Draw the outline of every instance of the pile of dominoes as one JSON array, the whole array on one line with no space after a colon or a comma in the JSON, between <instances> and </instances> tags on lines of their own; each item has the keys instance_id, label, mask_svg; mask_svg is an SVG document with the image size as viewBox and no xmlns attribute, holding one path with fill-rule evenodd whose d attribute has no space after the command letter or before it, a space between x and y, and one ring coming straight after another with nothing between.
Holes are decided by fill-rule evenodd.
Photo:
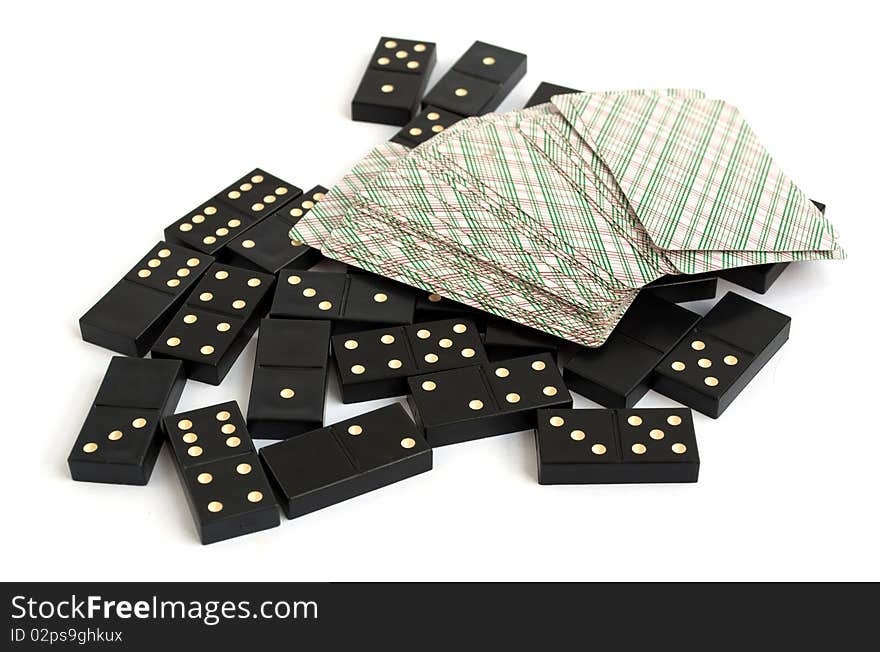
<instances>
[{"instance_id":1,"label":"pile of dominoes","mask_svg":"<svg viewBox=\"0 0 880 652\"><path fill-rule=\"evenodd\" d=\"M604 191L580 196L599 217L615 213L602 250L619 251L623 242L641 242L641 259L626 270L627 286L618 266L601 267L565 238L550 238L540 210L556 213L563 206L517 199L534 191L511 183L512 195L483 202L473 181L513 150L484 151L486 133L558 132L596 102L664 104L698 113L706 108L693 94L588 94L544 82L514 120L492 112L526 73L526 55L477 41L425 95L425 86L437 59L434 43L382 37L352 102L352 119L403 126L391 143L378 147L331 190L318 185L307 191L263 170L254 169L167 227L160 240L79 320L83 339L124 355L113 357L67 461L74 481L147 485L162 445L168 439L202 544L279 526L279 508L291 519L430 470L434 447L534 429L539 484L697 482L699 458L691 408L716 419L788 339L791 318L730 291L703 316L677 304L715 298L719 277L764 294L791 261L843 257L831 226L805 248L779 233L743 250L718 246L721 236L695 249L700 234L655 241L664 224L642 204L634 204L596 160L567 174ZM233 401L175 414L186 380L219 385L256 331L257 351L246 413ZM525 227L515 238L526 257L545 245L557 264L527 278L509 239L499 248L502 228L482 242L471 227L504 203ZM418 212L414 176L393 175L417 160L458 192L442 203L458 212L467 198L482 208L468 217L468 235L451 215L434 211L439 185L432 186ZM325 394L330 373L337 373L344 403L405 396L409 411L399 402L332 425L324 422ZM680 405L648 409L634 406L652 388ZM823 205L790 200L790 205L825 229ZM595 132L570 129L566 137L584 139L609 158ZM571 389L605 408L572 410ZM312 269L327 258L347 263L346 272ZM396 258L393 248L424 248L425 257ZM441 166L437 153L460 156L461 169ZM257 450L252 439L278 440ZM445 272L437 271L439 253L445 254Z\"/></svg>"}]
</instances>

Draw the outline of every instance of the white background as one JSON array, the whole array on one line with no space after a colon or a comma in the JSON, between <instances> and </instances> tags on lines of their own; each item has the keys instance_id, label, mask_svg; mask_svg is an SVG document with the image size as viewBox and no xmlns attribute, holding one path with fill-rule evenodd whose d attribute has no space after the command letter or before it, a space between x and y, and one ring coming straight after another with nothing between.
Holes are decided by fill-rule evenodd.
<instances>
[{"instance_id":1,"label":"white background","mask_svg":"<svg viewBox=\"0 0 880 652\"><path fill-rule=\"evenodd\" d=\"M6 3L0 23L3 281L2 552L2 579L327 580L366 579L880 579L877 506L880 453L877 304L878 233L877 20L857 3L714 3L380 2L353 3L148 3L139 11L117 2ZM395 128L349 121L347 107L373 47L381 34L438 42L437 78L475 38L529 54L529 73L501 108L519 108L542 79L587 90L687 86L738 104L776 159L809 195L826 203L851 259L803 264L789 269L761 301L794 317L790 341L718 421L696 415L702 468L695 485L541 487L537 483L532 434L522 433L438 449L434 471L255 535L201 547L166 449L146 488L71 482L65 460L111 355L79 339L77 320L161 235L162 228L240 175L258 165L302 187L331 184L374 144L391 136ZM236 399L246 406L254 351L252 342L220 388L189 382L180 410ZM326 417L329 422L375 408L381 403L340 406L334 386ZM671 401L651 392L641 406L667 406Z\"/></svg>"}]
</instances>

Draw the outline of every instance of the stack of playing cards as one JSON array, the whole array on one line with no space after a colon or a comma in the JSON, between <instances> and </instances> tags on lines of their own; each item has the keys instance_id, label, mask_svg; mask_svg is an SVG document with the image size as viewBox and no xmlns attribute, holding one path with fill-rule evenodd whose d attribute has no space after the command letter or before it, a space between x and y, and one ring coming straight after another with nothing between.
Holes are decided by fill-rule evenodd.
<instances>
[{"instance_id":1,"label":"stack of playing cards","mask_svg":"<svg viewBox=\"0 0 880 652\"><path fill-rule=\"evenodd\" d=\"M412 150L391 142L371 151L290 233L291 239L320 248L324 255L587 346L600 346L643 286L667 274L690 274L756 264L845 257L832 226L807 197L772 160L735 107L690 89L556 95L550 103L519 111L464 119Z\"/></svg>"}]
</instances>

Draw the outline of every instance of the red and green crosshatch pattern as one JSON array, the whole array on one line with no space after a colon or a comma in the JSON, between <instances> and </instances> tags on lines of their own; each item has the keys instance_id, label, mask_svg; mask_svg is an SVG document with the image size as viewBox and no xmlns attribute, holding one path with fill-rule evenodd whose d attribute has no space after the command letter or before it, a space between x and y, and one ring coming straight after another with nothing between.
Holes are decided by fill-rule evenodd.
<instances>
[{"instance_id":1,"label":"red and green crosshatch pattern","mask_svg":"<svg viewBox=\"0 0 880 652\"><path fill-rule=\"evenodd\" d=\"M690 88L562 95L531 109L462 120L413 150L389 142L374 149L290 231L291 238L321 249L325 255L586 346L602 345L641 287L665 274L705 272L743 265L845 257L830 223L772 160L736 108Z\"/></svg>"}]
</instances>

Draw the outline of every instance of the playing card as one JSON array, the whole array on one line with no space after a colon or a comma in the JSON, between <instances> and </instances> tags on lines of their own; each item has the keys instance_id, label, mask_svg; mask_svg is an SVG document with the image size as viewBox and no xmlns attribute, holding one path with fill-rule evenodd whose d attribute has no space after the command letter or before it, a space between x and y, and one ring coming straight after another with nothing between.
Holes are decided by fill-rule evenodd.
<instances>
[{"instance_id":1,"label":"playing card","mask_svg":"<svg viewBox=\"0 0 880 652\"><path fill-rule=\"evenodd\" d=\"M553 103L607 166L638 217L657 246L663 249L687 250L780 251L829 250L836 248L834 229L796 185L777 167L734 106L719 100L639 95L610 97L593 94L560 95Z\"/></svg>"},{"instance_id":2,"label":"playing card","mask_svg":"<svg viewBox=\"0 0 880 652\"><path fill-rule=\"evenodd\" d=\"M692 273L760 263L843 257L834 229L768 156L735 108L690 89L556 95L550 103L522 111L464 119L412 150L390 143L377 147L291 230L291 238L322 248L323 254L589 347L602 344L643 285L668 273Z\"/></svg>"}]
</instances>

